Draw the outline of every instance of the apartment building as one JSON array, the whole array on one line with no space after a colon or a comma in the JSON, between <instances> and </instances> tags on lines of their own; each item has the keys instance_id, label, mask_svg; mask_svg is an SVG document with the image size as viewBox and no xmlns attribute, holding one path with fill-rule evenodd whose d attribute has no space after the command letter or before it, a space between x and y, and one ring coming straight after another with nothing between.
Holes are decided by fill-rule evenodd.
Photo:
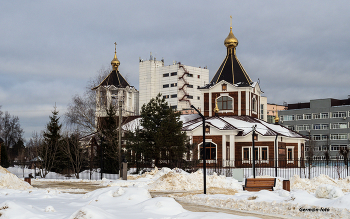
<instances>
[{"instance_id":1,"label":"apartment building","mask_svg":"<svg viewBox=\"0 0 350 219\"><path fill-rule=\"evenodd\" d=\"M317 159L325 159L325 152L328 150L332 159L343 158L339 151L343 148L349 148L350 128L349 129L350 115L350 98L346 99L338 99L329 98L325 99L310 100L310 102L302 103L288 104L288 110L278 111L280 118L280 122L283 126L296 131L310 139L307 143L305 149L307 157L308 151L312 149L314 151L313 156Z\"/></svg>"},{"instance_id":2,"label":"apartment building","mask_svg":"<svg viewBox=\"0 0 350 219\"><path fill-rule=\"evenodd\" d=\"M184 65L179 62L174 61L172 65L164 65L164 59L158 61L151 54L149 60L139 60L139 102L140 110L143 105L148 103L151 99L156 97L158 93L161 93L168 103L172 108L185 113L191 109L191 105L199 106L201 102L201 91L197 88L209 83L209 71L207 68L195 67Z\"/></svg>"}]
</instances>

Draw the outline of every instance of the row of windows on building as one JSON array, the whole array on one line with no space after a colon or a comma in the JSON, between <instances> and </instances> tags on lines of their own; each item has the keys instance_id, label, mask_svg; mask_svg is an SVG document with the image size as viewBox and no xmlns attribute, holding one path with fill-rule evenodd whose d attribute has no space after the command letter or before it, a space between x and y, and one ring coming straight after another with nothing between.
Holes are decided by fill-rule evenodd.
<instances>
[{"instance_id":1,"label":"row of windows on building","mask_svg":"<svg viewBox=\"0 0 350 219\"><path fill-rule=\"evenodd\" d=\"M348 148L348 145L334 145L326 146L328 145L323 145L321 146L315 146L313 147L313 151L340 151L341 149ZM309 151L310 149L310 147L306 147L305 150L305 151Z\"/></svg>"},{"instance_id":2,"label":"row of windows on building","mask_svg":"<svg viewBox=\"0 0 350 219\"><path fill-rule=\"evenodd\" d=\"M164 72L163 77L169 77L169 75L172 76L176 76L177 74L177 72L174 72L170 73L165 73Z\"/></svg>"},{"instance_id":3,"label":"row of windows on building","mask_svg":"<svg viewBox=\"0 0 350 219\"><path fill-rule=\"evenodd\" d=\"M172 94L174 95L163 95L163 98L167 99L170 98L177 98L177 94ZM188 100L189 99L193 99L193 96L191 95L187 95ZM197 100L200 100L200 98L198 95Z\"/></svg>"},{"instance_id":4,"label":"row of windows on building","mask_svg":"<svg viewBox=\"0 0 350 219\"><path fill-rule=\"evenodd\" d=\"M269 159L268 154L268 147L266 146L256 146L255 149L255 159L258 161L266 161L266 163ZM216 158L216 144L211 142L206 142L206 159L210 159L215 160ZM242 162L248 163L252 162L252 148L251 146L247 146L242 148ZM292 146L287 146L286 149L287 160L293 160L294 158L294 147ZM230 148L228 144L226 147L226 160L230 160ZM200 157L203 157L203 144L199 144L199 148L200 154L199 152Z\"/></svg>"},{"instance_id":5,"label":"row of windows on building","mask_svg":"<svg viewBox=\"0 0 350 219\"><path fill-rule=\"evenodd\" d=\"M309 124L293 125L286 125L286 127L292 130L299 131L319 130L337 129L345 129L349 128L349 124L345 122L336 122L338 123L333 123L327 124L329 123L317 124Z\"/></svg>"},{"instance_id":6,"label":"row of windows on building","mask_svg":"<svg viewBox=\"0 0 350 219\"><path fill-rule=\"evenodd\" d=\"M163 84L163 88L176 87L177 87L177 83L174 83L170 84ZM193 85L189 84L185 85L188 87L186 88L193 88ZM197 86L198 89L200 86Z\"/></svg>"},{"instance_id":7,"label":"row of windows on building","mask_svg":"<svg viewBox=\"0 0 350 219\"><path fill-rule=\"evenodd\" d=\"M163 88L176 87L177 87L177 83L173 83L171 84L165 84L164 83ZM193 85L187 84L188 89L189 88L193 88Z\"/></svg>"},{"instance_id":8,"label":"row of windows on building","mask_svg":"<svg viewBox=\"0 0 350 219\"><path fill-rule=\"evenodd\" d=\"M172 76L176 76L177 74L177 72L174 72L170 73L165 73L164 72L163 77L169 77L169 75ZM193 74L189 74L191 73L187 74L188 77L193 77ZM197 75L198 80L200 77L200 75Z\"/></svg>"},{"instance_id":9,"label":"row of windows on building","mask_svg":"<svg viewBox=\"0 0 350 219\"><path fill-rule=\"evenodd\" d=\"M350 111L346 112L347 111L340 111L338 112L328 112L318 113L314 113L291 115L282 115L281 117L281 121L286 121L303 120L319 119L338 118L343 118L350 117Z\"/></svg>"},{"instance_id":10,"label":"row of windows on building","mask_svg":"<svg viewBox=\"0 0 350 219\"><path fill-rule=\"evenodd\" d=\"M329 139L332 140L348 140L348 134L346 133L342 133L340 134L332 134L328 135L318 134L310 136L311 135L306 135L306 137L315 141L324 141Z\"/></svg>"}]
</instances>

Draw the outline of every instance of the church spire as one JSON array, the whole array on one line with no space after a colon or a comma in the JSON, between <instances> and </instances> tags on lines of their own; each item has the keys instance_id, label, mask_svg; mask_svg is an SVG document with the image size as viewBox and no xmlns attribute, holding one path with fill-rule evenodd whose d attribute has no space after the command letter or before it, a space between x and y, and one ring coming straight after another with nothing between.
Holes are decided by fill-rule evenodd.
<instances>
[{"instance_id":1,"label":"church spire","mask_svg":"<svg viewBox=\"0 0 350 219\"><path fill-rule=\"evenodd\" d=\"M118 70L118 66L119 68L120 63L117 57L116 52L116 47L117 43L115 41L114 45L115 43L115 54L113 60L112 59L111 63L113 70L119 71Z\"/></svg>"},{"instance_id":2,"label":"church spire","mask_svg":"<svg viewBox=\"0 0 350 219\"><path fill-rule=\"evenodd\" d=\"M238 41L237 39L232 32L232 16L230 16L231 20L230 31L224 42L224 44L227 48L227 54L223 62L216 73L211 81L211 83L215 84L220 82L220 81L224 80L229 83L234 84L239 84L239 86L250 86L252 82L252 81L241 64L236 56L236 48L238 45Z\"/></svg>"}]
</instances>

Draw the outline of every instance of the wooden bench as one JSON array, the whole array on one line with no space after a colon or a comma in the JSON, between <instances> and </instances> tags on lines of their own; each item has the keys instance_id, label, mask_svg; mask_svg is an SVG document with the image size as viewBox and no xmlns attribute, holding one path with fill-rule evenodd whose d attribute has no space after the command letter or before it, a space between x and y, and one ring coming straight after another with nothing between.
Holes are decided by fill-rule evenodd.
<instances>
[{"instance_id":1,"label":"wooden bench","mask_svg":"<svg viewBox=\"0 0 350 219\"><path fill-rule=\"evenodd\" d=\"M247 178L245 181L245 185L243 186L243 190L250 191L255 191L266 190L273 191L273 187L275 187L276 182L276 178Z\"/></svg>"}]
</instances>

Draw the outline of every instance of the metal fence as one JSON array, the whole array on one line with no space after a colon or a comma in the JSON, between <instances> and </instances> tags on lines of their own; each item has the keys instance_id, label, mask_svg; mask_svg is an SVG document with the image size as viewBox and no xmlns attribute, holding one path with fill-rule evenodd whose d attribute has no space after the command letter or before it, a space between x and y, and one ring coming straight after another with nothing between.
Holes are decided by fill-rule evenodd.
<instances>
[{"instance_id":1,"label":"metal fence","mask_svg":"<svg viewBox=\"0 0 350 219\"><path fill-rule=\"evenodd\" d=\"M275 177L280 177L284 179L289 179L295 175L297 175L303 178L313 178L323 174L335 179L345 178L349 176L349 164L348 160L339 159L325 160L315 160L303 159L287 160L283 159L275 160L259 160L255 161L255 176L263 176L267 175ZM231 178L238 171L243 174L241 178L247 178L253 176L252 161L243 160L225 161L207 160L207 174L210 175L215 172L219 175L224 175ZM183 160L175 163L168 163L167 161L163 161L158 164L138 162L137 165L129 162L128 167L129 173L137 173L149 171L156 166L159 168L164 167L179 168L189 172L193 172L203 168L203 160L187 161ZM64 180L80 178L78 179L98 180L104 178L114 180L119 178L119 174L107 173L100 168L95 163L94 168L84 167L78 177L70 171L66 173L57 173L51 172L44 177L47 179L60 179ZM30 175L35 178L41 178L42 174L41 169L35 167L30 163L17 163L12 167L8 168L8 170L19 177L27 177Z\"/></svg>"}]
</instances>

